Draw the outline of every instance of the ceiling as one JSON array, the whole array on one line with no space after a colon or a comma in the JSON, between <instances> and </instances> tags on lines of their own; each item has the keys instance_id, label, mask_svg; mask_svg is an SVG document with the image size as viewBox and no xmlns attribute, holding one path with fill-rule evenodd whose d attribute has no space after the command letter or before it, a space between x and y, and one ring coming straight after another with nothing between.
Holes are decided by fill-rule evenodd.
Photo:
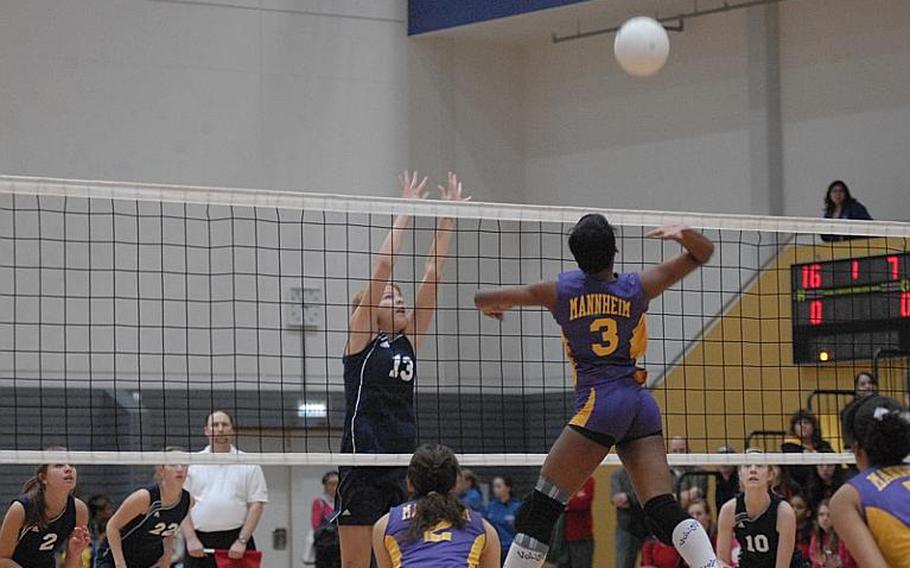
<instances>
[{"instance_id":1,"label":"ceiling","mask_svg":"<svg viewBox=\"0 0 910 568\"><path fill-rule=\"evenodd\" d=\"M553 34L564 35L621 25L628 18L639 15L665 17L683 13L720 7L724 4L725 0L591 0L581 3L545 10L423 34L417 37L456 39L462 41L488 42L517 45L531 45L551 42Z\"/></svg>"}]
</instances>

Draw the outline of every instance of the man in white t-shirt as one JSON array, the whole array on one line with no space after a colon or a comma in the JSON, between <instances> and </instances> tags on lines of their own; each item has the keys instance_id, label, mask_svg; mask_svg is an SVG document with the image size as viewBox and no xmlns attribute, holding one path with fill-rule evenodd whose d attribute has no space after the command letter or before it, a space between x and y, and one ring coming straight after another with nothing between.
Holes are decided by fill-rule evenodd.
<instances>
[{"instance_id":1,"label":"man in white t-shirt","mask_svg":"<svg viewBox=\"0 0 910 568\"><path fill-rule=\"evenodd\" d=\"M186 568L216 568L214 558L205 556L203 549L209 548L229 550L229 557L236 559L241 558L246 550L256 550L252 535L261 517L268 495L266 483L261 467L257 465L191 465L188 469L187 479L184 486L195 499L195 505L182 525L187 551L185 562ZM219 410L214 412L206 419L205 433L211 443L201 452L228 453L242 453L233 446L234 424L232 417L226 412Z\"/></svg>"}]
</instances>

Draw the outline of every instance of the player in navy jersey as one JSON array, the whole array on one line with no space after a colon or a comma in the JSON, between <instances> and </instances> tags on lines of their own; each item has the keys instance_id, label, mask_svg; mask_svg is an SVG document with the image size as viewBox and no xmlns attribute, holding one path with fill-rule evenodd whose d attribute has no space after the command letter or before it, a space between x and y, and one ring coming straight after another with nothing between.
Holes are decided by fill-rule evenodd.
<instances>
[{"instance_id":1,"label":"player in navy jersey","mask_svg":"<svg viewBox=\"0 0 910 568\"><path fill-rule=\"evenodd\" d=\"M408 311L399 287L392 281L394 261L410 221L409 215L399 215L377 255L369 285L354 298L343 365L346 399L346 413L341 451L347 453L412 453L416 445L416 421L414 413L414 386L417 370L416 352L431 323L436 303L438 282L454 228L453 220L445 217L439 220L413 310ZM342 467L336 500L342 563L347 568L367 568L370 564L371 527L390 507L400 504L407 497L404 484L405 468ZM403 198L425 199L426 178L406 172L399 177ZM439 187L442 198L448 201L466 201L457 177L450 172L447 187Z\"/></svg>"},{"instance_id":2,"label":"player in navy jersey","mask_svg":"<svg viewBox=\"0 0 910 568\"><path fill-rule=\"evenodd\" d=\"M842 430L846 444L853 450L860 473L851 479L837 491L831 501L831 514L837 534L843 539L854 559L863 567L910 567L910 463L906 460L910 454L910 411L891 398L876 395L858 399L850 404L842 413Z\"/></svg>"},{"instance_id":3,"label":"player in navy jersey","mask_svg":"<svg viewBox=\"0 0 910 568\"><path fill-rule=\"evenodd\" d=\"M796 529L796 519L794 511L784 498L769 491L774 473L769 465L752 464L740 466L739 474L743 491L722 506L718 518L717 556L721 562L732 565L732 543L734 534L740 546L740 553L737 565L742 568L796 568L803 565L800 554L795 551Z\"/></svg>"},{"instance_id":4,"label":"player in navy jersey","mask_svg":"<svg viewBox=\"0 0 910 568\"><path fill-rule=\"evenodd\" d=\"M477 292L474 303L487 315L501 320L507 310L517 306L541 306L547 308L561 326L566 353L573 368L576 394L576 413L550 450L534 491L526 498L516 516L517 533L504 564L508 568L537 568L543 564L554 526L568 499L582 486L614 445L656 535L665 543L674 545L689 565L698 568L715 565L716 561L709 538L699 523L686 514L671 493L671 480L658 405L643 385L644 373L636 368L636 359L645 352L647 337L645 317L649 301L710 259L714 244L698 232L679 224L651 230L649 237L679 242L687 252L642 273L614 273L614 258L617 251L614 230L603 215L589 214L581 218L570 233L569 247L580 269L560 274L558 280Z\"/></svg>"},{"instance_id":5,"label":"player in navy jersey","mask_svg":"<svg viewBox=\"0 0 910 568\"><path fill-rule=\"evenodd\" d=\"M99 553L97 568L136 568L169 567L172 550L170 543L193 504L193 499L183 487L186 479L187 465L157 465L155 475L157 482L134 492L124 501L107 523L107 543Z\"/></svg>"},{"instance_id":6,"label":"player in navy jersey","mask_svg":"<svg viewBox=\"0 0 910 568\"><path fill-rule=\"evenodd\" d=\"M414 453L407 471L407 485L413 499L402 505L394 507L376 523L373 529L373 547L379 568L409 568L413 567L454 568L499 568L500 546L496 531L479 513L466 507L453 493L459 474L458 460L446 446L426 444L422 446Z\"/></svg>"},{"instance_id":7,"label":"player in navy jersey","mask_svg":"<svg viewBox=\"0 0 910 568\"><path fill-rule=\"evenodd\" d=\"M0 529L0 568L55 568L57 565L55 555L65 548L67 553L64 568L80 568L82 551L90 544L90 535L87 528L88 508L81 500L74 498L72 494L77 482L77 474L74 466L67 464L45 464L38 467L34 477L25 484L22 495L14 500L7 511Z\"/></svg>"}]
</instances>

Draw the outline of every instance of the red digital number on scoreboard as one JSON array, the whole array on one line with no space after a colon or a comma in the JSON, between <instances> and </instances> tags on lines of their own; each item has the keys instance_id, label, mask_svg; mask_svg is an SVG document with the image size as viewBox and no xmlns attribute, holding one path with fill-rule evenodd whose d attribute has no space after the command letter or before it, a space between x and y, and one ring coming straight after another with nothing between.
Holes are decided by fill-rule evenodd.
<instances>
[{"instance_id":1,"label":"red digital number on scoreboard","mask_svg":"<svg viewBox=\"0 0 910 568\"><path fill-rule=\"evenodd\" d=\"M901 307L900 312L902 318L910 318L910 292L901 292Z\"/></svg>"},{"instance_id":2,"label":"red digital number on scoreboard","mask_svg":"<svg viewBox=\"0 0 910 568\"><path fill-rule=\"evenodd\" d=\"M888 256L886 261L890 264L891 280L899 280L899 256Z\"/></svg>"},{"instance_id":3,"label":"red digital number on scoreboard","mask_svg":"<svg viewBox=\"0 0 910 568\"><path fill-rule=\"evenodd\" d=\"M814 300L810 302L810 307L809 320L811 325L816 326L823 324L823 305L821 300Z\"/></svg>"},{"instance_id":4,"label":"red digital number on scoreboard","mask_svg":"<svg viewBox=\"0 0 910 568\"><path fill-rule=\"evenodd\" d=\"M821 288L822 284L821 264L810 264L802 267L802 288L808 290Z\"/></svg>"}]
</instances>

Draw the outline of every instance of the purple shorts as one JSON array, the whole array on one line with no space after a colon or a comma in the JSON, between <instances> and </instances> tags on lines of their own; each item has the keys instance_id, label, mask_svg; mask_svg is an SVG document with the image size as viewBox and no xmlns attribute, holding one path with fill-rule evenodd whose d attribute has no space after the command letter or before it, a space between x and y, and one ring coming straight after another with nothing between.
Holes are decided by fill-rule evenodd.
<instances>
[{"instance_id":1,"label":"purple shorts","mask_svg":"<svg viewBox=\"0 0 910 568\"><path fill-rule=\"evenodd\" d=\"M607 436L619 444L641 438L662 433L662 421L659 408L650 391L636 383L632 378L624 378L576 388L576 413L568 424L597 434Z\"/></svg>"}]
</instances>

